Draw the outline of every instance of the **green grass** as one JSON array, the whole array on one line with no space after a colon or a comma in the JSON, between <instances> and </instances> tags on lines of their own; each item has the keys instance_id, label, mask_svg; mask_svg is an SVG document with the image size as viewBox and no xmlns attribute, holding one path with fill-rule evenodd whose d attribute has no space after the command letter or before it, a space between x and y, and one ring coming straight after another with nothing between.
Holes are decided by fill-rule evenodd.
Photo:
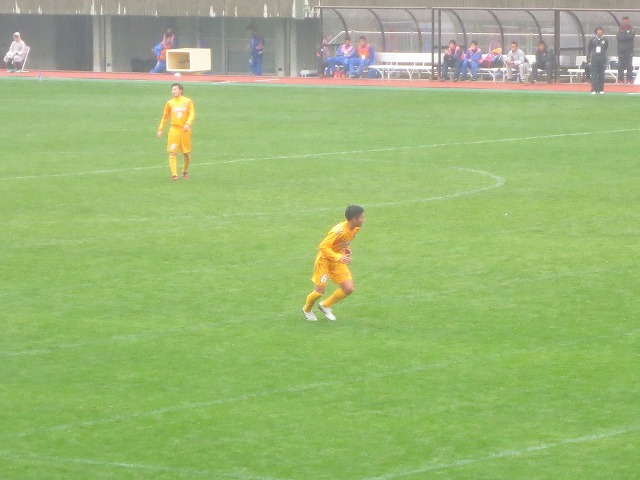
<instances>
[{"instance_id":1,"label":"green grass","mask_svg":"<svg viewBox=\"0 0 640 480\"><path fill-rule=\"evenodd\" d=\"M2 146L0 202L3 210L0 305L0 470L3 480L170 479L312 480L473 479L637 479L640 452L639 285L638 100L636 96L373 88L324 88L187 84L184 92L196 102L193 163L189 181L170 182L163 141L154 137L161 110L170 93L166 84L4 79ZM366 207L366 224L353 244L356 293L334 308L339 322L305 322L301 314L318 242L352 202Z\"/></svg>"}]
</instances>

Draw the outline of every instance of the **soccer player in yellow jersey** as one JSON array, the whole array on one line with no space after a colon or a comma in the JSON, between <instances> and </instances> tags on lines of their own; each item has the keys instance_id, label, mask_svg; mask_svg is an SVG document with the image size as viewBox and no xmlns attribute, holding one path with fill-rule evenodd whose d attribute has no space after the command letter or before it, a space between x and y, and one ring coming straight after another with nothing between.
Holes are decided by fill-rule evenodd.
<instances>
[{"instance_id":1,"label":"soccer player in yellow jersey","mask_svg":"<svg viewBox=\"0 0 640 480\"><path fill-rule=\"evenodd\" d=\"M313 291L307 296L305 305L302 310L305 317L308 321L317 321L316 317L312 310L313 304L325 294L327 279L331 278L340 287L318 305L319 310L331 321L337 320L331 308L334 304L350 295L354 290L354 282L349 266L352 262L350 244L364 222L364 209L356 204L347 207L345 214L346 220L333 227L319 245L319 251L316 257L313 274L311 278L315 286Z\"/></svg>"},{"instance_id":2,"label":"soccer player in yellow jersey","mask_svg":"<svg viewBox=\"0 0 640 480\"><path fill-rule=\"evenodd\" d=\"M167 151L169 152L169 164L173 180L178 180L177 161L177 155L180 150L183 155L183 159L182 178L187 179L188 175L187 171L191 158L191 130L195 115L194 105L191 99L183 96L183 86L178 83L174 83L171 87L173 98L166 103L160 123L158 128L157 137L161 139L165 124L170 118L170 126L168 137Z\"/></svg>"}]
</instances>

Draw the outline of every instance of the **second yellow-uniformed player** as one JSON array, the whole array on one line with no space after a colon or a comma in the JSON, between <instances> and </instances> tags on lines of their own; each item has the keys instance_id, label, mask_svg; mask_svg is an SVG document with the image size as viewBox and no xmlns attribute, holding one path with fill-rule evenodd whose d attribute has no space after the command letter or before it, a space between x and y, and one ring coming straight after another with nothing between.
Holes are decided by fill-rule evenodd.
<instances>
[{"instance_id":1,"label":"second yellow-uniformed player","mask_svg":"<svg viewBox=\"0 0 640 480\"><path fill-rule=\"evenodd\" d=\"M171 87L173 98L168 101L165 105L160 123L158 127L157 137L161 139L166 122L170 119L170 126L168 137L167 151L169 152L169 164L173 180L178 180L177 163L177 155L180 150L183 155L183 160L182 177L185 179L189 177L187 172L191 158L191 130L195 115L194 105L191 99L183 96L183 86L178 83L174 83Z\"/></svg>"},{"instance_id":2,"label":"second yellow-uniformed player","mask_svg":"<svg viewBox=\"0 0 640 480\"><path fill-rule=\"evenodd\" d=\"M333 227L319 245L319 251L316 257L312 279L315 289L307 296L305 304L302 310L306 319L310 321L317 321L316 317L312 310L313 304L325 294L327 280L331 278L340 287L317 306L328 320L337 320L330 306L350 295L354 290L354 281L348 265L352 262L350 244L364 223L364 209L356 204L347 207L345 214L346 220Z\"/></svg>"}]
</instances>

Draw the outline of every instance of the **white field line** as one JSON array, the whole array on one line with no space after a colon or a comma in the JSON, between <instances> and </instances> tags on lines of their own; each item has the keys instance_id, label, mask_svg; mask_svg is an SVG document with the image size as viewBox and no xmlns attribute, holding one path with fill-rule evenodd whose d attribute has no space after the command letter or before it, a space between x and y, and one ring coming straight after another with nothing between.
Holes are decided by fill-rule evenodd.
<instances>
[{"instance_id":1,"label":"white field line","mask_svg":"<svg viewBox=\"0 0 640 480\"><path fill-rule=\"evenodd\" d=\"M380 208L411 204L427 203L475 195L490 190L502 187L506 182L505 178L486 171L461 167L453 167L453 169L464 172L469 172L476 175L492 179L493 183L485 186L451 193L420 198L412 198L408 200L367 204L366 208L373 207ZM230 225L239 218L265 218L271 220L274 214L273 212L242 212L228 213L222 212L219 214L194 217L187 215L182 215L174 217L163 217L165 221L180 220L187 220L196 218L200 221L223 221ZM99 218L82 220L82 223L136 223L157 221L157 218L143 217L136 217L132 218ZM17 246L19 249L57 245L63 245L86 244L88 239L84 237L79 239L65 240L60 240L44 243L31 244L24 242ZM285 215L306 215L335 210L335 207L321 207L294 211L288 209ZM60 221L51 220L40 223L50 225L60 223Z\"/></svg>"},{"instance_id":2,"label":"white field line","mask_svg":"<svg viewBox=\"0 0 640 480\"><path fill-rule=\"evenodd\" d=\"M23 350L9 351L0 351L0 356L6 359L54 354L59 351L85 348L90 347L107 347L118 346L145 340L176 335L195 333L210 329L234 327L244 325L248 322L257 320L254 315L250 318L241 317L223 323L217 322L211 322L157 331L150 331L139 333L114 335L109 337L87 341L42 345ZM520 277L494 283L491 288L502 287L519 284L532 284L540 282L549 282L561 279L578 278L614 271L618 268L613 266L609 268L598 268L564 273L544 275L539 277ZM429 301L434 298L459 294L462 289L449 289L445 290L435 290L395 295L394 301ZM298 315L297 310L268 314L268 320L283 319ZM349 303L354 306L364 305L365 301L354 299ZM632 337L640 334L640 328L624 334ZM484 284L478 284L472 291L478 291L488 287ZM604 339L617 334L598 337ZM566 345L572 345L576 342L571 342ZM464 289L468 292L469 288Z\"/></svg>"},{"instance_id":3,"label":"white field line","mask_svg":"<svg viewBox=\"0 0 640 480\"><path fill-rule=\"evenodd\" d=\"M608 439L639 431L640 425L632 425L582 436L515 449L510 449L483 456L461 459L445 463L438 463L408 470L395 472L373 477L366 477L361 480L392 480L406 476L421 475L426 473L461 468L480 463L535 454L553 449ZM48 464L72 464L111 468L124 469L134 471L153 471L176 474L182 476L198 476L212 478L228 478L240 480L285 480L274 477L268 477L242 474L237 474L183 467L184 468L128 462L109 462L92 459L74 458L69 458L20 453L9 451L0 451L0 457L8 458L22 462L34 462Z\"/></svg>"},{"instance_id":4,"label":"white field line","mask_svg":"<svg viewBox=\"0 0 640 480\"><path fill-rule=\"evenodd\" d=\"M229 473L185 467L173 467L167 466L128 462L111 462L92 459L80 458L71 458L55 456L33 454L22 452L0 451L0 457L8 458L14 460L24 463L33 463L49 465L72 465L87 466L134 471L146 471L171 474L186 478L200 477L216 479L220 478L242 480L286 480L269 476L260 476L236 473Z\"/></svg>"},{"instance_id":5,"label":"white field line","mask_svg":"<svg viewBox=\"0 0 640 480\"><path fill-rule=\"evenodd\" d=\"M391 473L385 475L373 477L367 477L361 480L391 480L406 476L421 475L425 473L453 469L467 466L478 463L507 458L518 457L537 453L543 451L578 444L591 442L611 438L629 433L640 431L640 425L632 425L624 427L605 431L579 437L565 439L560 441L540 444L522 448L505 450L492 454L480 457L463 459L458 460L447 463L442 463L427 465L419 468Z\"/></svg>"},{"instance_id":6,"label":"white field line","mask_svg":"<svg viewBox=\"0 0 640 480\"><path fill-rule=\"evenodd\" d=\"M367 207L376 207L376 208L401 205L420 203L458 198L478 194L490 190L502 187L506 181L504 178L489 172L473 169L458 167L458 171L464 171L473 173L482 176L490 177L495 182L487 186L469 190L460 191L449 194L445 194L438 196L434 196L423 198L414 198L409 200L389 202L385 202L374 204L367 204Z\"/></svg>"},{"instance_id":7,"label":"white field line","mask_svg":"<svg viewBox=\"0 0 640 480\"><path fill-rule=\"evenodd\" d=\"M276 160L306 159L348 155L361 155L375 153L438 148L445 148L483 145L487 144L516 142L571 137L636 132L640 131L640 128L631 128L605 131L564 133L533 136L505 138L445 143L439 143L411 146L401 146L372 149L343 151L339 152L323 152L315 153L257 157L247 157L215 162L194 162L194 166L205 166L231 164L245 162L252 162ZM35 175L17 176L0 178L0 181L43 179L49 179L120 173L126 173L151 169L167 168L163 163L156 166L136 167L130 167L119 169L109 169L80 172Z\"/></svg>"},{"instance_id":8,"label":"white field line","mask_svg":"<svg viewBox=\"0 0 640 480\"><path fill-rule=\"evenodd\" d=\"M348 377L331 380L242 394L234 397L227 397L198 402L189 402L156 409L112 416L99 419L73 422L28 430L22 432L1 434L0 439L9 439L24 438L35 435L72 430L110 424L120 422L128 422L132 420L200 409L206 409L219 405L232 404L276 396L295 394L314 390L338 387L343 385L364 383L377 381L382 379L420 374L428 371L451 368L471 362L492 361L523 355L528 355L534 352L544 352L552 348L556 349L578 345L583 342L578 339L572 339L549 346L538 346L488 354L462 357L458 356L434 363L418 365L393 371L379 372L357 377ZM600 340L620 336L637 335L637 331L602 335L595 340Z\"/></svg>"}]
</instances>

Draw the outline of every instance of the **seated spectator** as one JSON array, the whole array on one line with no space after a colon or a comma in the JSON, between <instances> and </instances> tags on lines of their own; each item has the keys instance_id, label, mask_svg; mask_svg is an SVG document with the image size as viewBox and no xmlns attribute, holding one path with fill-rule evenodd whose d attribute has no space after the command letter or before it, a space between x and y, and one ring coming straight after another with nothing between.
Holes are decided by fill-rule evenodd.
<instances>
[{"instance_id":1,"label":"seated spectator","mask_svg":"<svg viewBox=\"0 0 640 480\"><path fill-rule=\"evenodd\" d=\"M340 65L341 67L348 68L349 64L349 60L354 57L357 53L355 45L351 44L350 36L346 34L344 43L338 47L337 55L328 59L327 62L329 69L329 73L335 76L338 74Z\"/></svg>"},{"instance_id":2,"label":"seated spectator","mask_svg":"<svg viewBox=\"0 0 640 480\"><path fill-rule=\"evenodd\" d=\"M448 49L445 50L443 59L440 70L440 80L444 81L448 79L448 69L451 68L454 70L453 82L458 81L461 71L463 55L464 51L457 43L455 40L450 40Z\"/></svg>"},{"instance_id":3,"label":"seated spectator","mask_svg":"<svg viewBox=\"0 0 640 480\"><path fill-rule=\"evenodd\" d=\"M525 54L522 50L518 48L518 43L514 41L511 44L510 49L507 55L505 63L507 80L512 81L514 71L518 70L518 80L521 82L525 82L526 70L528 66L528 62Z\"/></svg>"},{"instance_id":4,"label":"seated spectator","mask_svg":"<svg viewBox=\"0 0 640 480\"><path fill-rule=\"evenodd\" d=\"M148 73L166 73L166 51L177 47L177 43L175 35L173 32L172 28L169 27L164 34L161 42L154 47L153 51L156 57L157 62L156 66Z\"/></svg>"},{"instance_id":5,"label":"seated spectator","mask_svg":"<svg viewBox=\"0 0 640 480\"><path fill-rule=\"evenodd\" d=\"M363 69L371 64L374 59L374 51L370 44L366 43L366 36L360 36L358 45L357 46L357 56L350 58L348 63L349 71L349 76L353 78L358 78L363 74ZM358 67L356 73L355 69L356 65Z\"/></svg>"},{"instance_id":6,"label":"seated spectator","mask_svg":"<svg viewBox=\"0 0 640 480\"><path fill-rule=\"evenodd\" d=\"M476 41L471 41L469 49L466 52L464 58L462 62L462 66L461 70L462 80L466 80L467 70L471 67L471 80L476 82L477 78L477 74L480 61L482 58L482 52L478 45Z\"/></svg>"},{"instance_id":7,"label":"seated spectator","mask_svg":"<svg viewBox=\"0 0 640 480\"><path fill-rule=\"evenodd\" d=\"M23 63L27 53L27 47L24 41L22 40L19 32L15 32L13 35L13 40L4 58L4 61L8 69L7 72L21 72Z\"/></svg>"},{"instance_id":8,"label":"seated spectator","mask_svg":"<svg viewBox=\"0 0 640 480\"><path fill-rule=\"evenodd\" d=\"M546 70L548 83L551 83L553 78L554 66L555 58L553 49L547 47L545 41L539 41L536 52L536 60L532 65L532 73L531 82L533 83L537 82L538 74L538 70Z\"/></svg>"}]
</instances>

